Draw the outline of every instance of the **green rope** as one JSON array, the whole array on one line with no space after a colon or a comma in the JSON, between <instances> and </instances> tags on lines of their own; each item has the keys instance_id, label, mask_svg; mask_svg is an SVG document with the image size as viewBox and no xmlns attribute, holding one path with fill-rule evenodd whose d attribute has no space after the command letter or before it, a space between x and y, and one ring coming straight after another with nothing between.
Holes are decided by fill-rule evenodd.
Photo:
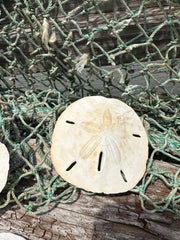
<instances>
[{"instance_id":1,"label":"green rope","mask_svg":"<svg viewBox=\"0 0 180 240\"><path fill-rule=\"evenodd\" d=\"M159 168L153 162L157 159L179 166L180 162L180 62L180 1L170 1L147 0L139 1L113 0L109 6L109 1L100 1L88 0L80 2L67 0L40 1L14 0L9 4L5 1L0 1L1 12L0 27L0 42L1 46L0 55L0 141L6 144L10 153L10 170L7 184L0 196L0 209L11 203L15 203L25 211L37 214L45 210L51 202L58 202L67 203L72 201L79 190L72 186L55 173L50 156L50 147L52 134L57 118L67 106L76 100L88 95L101 95L121 99L134 109L140 116L148 134L150 152L146 172L140 184L130 191L139 196L142 208L147 212L166 211L174 213L176 217L180 216L180 169L175 173ZM160 200L154 202L148 194L148 188L158 181L163 183L168 189L167 194ZM160 17L159 22L150 15L151 7L155 7ZM159 43L161 39L164 44Z\"/></svg>"}]
</instances>

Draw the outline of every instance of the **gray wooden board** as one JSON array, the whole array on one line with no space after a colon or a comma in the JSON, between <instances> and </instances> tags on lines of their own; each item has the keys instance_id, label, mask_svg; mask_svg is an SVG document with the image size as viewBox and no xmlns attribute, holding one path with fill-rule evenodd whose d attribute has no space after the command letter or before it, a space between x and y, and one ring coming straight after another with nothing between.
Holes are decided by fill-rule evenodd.
<instances>
[{"instance_id":1,"label":"gray wooden board","mask_svg":"<svg viewBox=\"0 0 180 240\"><path fill-rule=\"evenodd\" d=\"M154 88L156 86L160 86L155 90L161 92L162 90L161 84L164 83L164 88L168 90L171 94L180 94L180 82L174 74L170 77L170 72L168 68L160 68L157 66L151 67L150 71L152 75L156 80L151 77L149 79L149 84L150 88ZM147 83L144 77L141 73L142 67L137 64L132 64L129 68L128 78L130 81L128 85L140 85L144 87L148 84ZM34 79L34 84L32 88L42 90L46 89L51 88L50 83L46 80L47 76L47 71L42 73L35 73L31 75L31 79L35 78ZM118 71L120 68L122 72L124 78L126 74L125 69L121 69L123 67L120 65L116 66L105 66L101 68L109 72L115 70L112 77L113 84L118 87L120 80L121 76ZM28 77L28 73L25 80L25 77L21 75L17 75L15 85L17 89L27 90L31 89L29 88L27 83ZM94 88L98 90L104 89L103 82L101 78L94 75L89 80ZM56 81L56 86L59 91L64 91L69 84L70 83L66 83L66 78L63 83ZM113 96L121 97L118 88L112 88L111 92ZM89 69L85 68L80 74L82 78L86 79L88 75L87 70ZM180 75L180 63L176 67L175 71ZM13 84L10 78L7 77L5 78L9 85ZM155 61L151 63L159 64L159 61ZM6 86L3 83L2 81L2 86ZM172 81L168 81L171 77ZM145 62L144 65L148 65ZM146 75L147 79L149 77ZM76 94L75 92L74 90L74 94Z\"/></svg>"},{"instance_id":2,"label":"gray wooden board","mask_svg":"<svg viewBox=\"0 0 180 240\"><path fill-rule=\"evenodd\" d=\"M134 194L111 197L109 196L91 196L83 195L75 202L71 204L58 204L53 210L51 204L46 213L38 216L29 214L17 209L8 210L0 216L0 232L12 232L20 235L30 240L62 239L77 240L103 239L107 240L114 239L123 239L132 240L137 239L141 240L145 239L152 240L164 239L179 240L180 228L180 221L178 220L172 219L171 215L160 213L149 214L144 212L140 209L138 198Z\"/></svg>"}]
</instances>

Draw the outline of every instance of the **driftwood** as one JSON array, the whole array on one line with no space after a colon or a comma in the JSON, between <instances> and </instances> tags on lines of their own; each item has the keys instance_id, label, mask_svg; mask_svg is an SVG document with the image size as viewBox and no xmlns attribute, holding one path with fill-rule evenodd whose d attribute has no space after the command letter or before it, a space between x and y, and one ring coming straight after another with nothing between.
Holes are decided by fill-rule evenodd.
<instances>
[{"instance_id":1,"label":"driftwood","mask_svg":"<svg viewBox=\"0 0 180 240\"><path fill-rule=\"evenodd\" d=\"M115 196L90 195L82 194L74 200L74 202L70 204L65 204L51 205L48 207L46 212L40 215L32 215L19 209L15 206L0 211L0 232L10 232L18 234L30 240L59 240L57 239L66 240L84 240L95 239L100 240L125 239L129 240L134 239L142 240L146 239L151 240L179 240L180 232L180 220L175 218L173 214L168 212L162 212L148 213L142 210L138 196L132 193L126 193L128 194L114 195ZM155 187L152 183L148 191L154 201L158 200L167 194L168 190L161 181L155 183ZM168 169L169 171L173 172L177 171L178 167L158 160L156 163L159 167Z\"/></svg>"}]
</instances>

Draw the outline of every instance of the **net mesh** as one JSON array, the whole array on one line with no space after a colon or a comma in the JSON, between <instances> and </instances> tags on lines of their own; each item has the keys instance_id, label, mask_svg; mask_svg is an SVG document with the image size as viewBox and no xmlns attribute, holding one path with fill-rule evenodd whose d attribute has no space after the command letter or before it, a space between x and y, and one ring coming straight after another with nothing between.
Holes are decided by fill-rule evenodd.
<instances>
[{"instance_id":1,"label":"net mesh","mask_svg":"<svg viewBox=\"0 0 180 240\"><path fill-rule=\"evenodd\" d=\"M161 211L172 211L176 216L180 215L180 170L179 166L180 160L180 60L180 1L163 1L155 0L133 1L127 0L99 1L89 0L83 1L73 0L34 0L14 0L4 1L0 0L1 13L0 24L0 124L0 141L6 144L10 153L10 170L7 184L1 194L0 203L0 208L4 208L9 204L14 202L27 211L37 213L43 212L47 205L52 202L70 202L79 190L62 179L55 172L50 160L50 145L53 129L57 118L66 107L74 101L88 95L99 95L118 98L125 102L135 110L141 118L148 134L150 150L146 172L141 183L130 191L138 195L143 209L150 212ZM148 193L148 188L160 181L167 187L167 194L158 200L153 200ZM154 160L161 160L177 167L175 172L157 166Z\"/></svg>"}]
</instances>

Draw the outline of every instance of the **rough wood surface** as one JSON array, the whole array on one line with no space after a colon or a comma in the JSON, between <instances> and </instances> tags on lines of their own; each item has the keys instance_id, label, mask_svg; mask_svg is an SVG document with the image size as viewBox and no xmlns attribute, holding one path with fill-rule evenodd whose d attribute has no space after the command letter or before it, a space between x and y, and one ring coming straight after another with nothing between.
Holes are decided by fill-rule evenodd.
<instances>
[{"instance_id":1,"label":"rough wood surface","mask_svg":"<svg viewBox=\"0 0 180 240\"><path fill-rule=\"evenodd\" d=\"M113 239L132 240L136 239L141 240L179 240L180 232L180 220L174 218L173 214L167 212L159 213L157 212L152 214L144 212L141 207L140 202L136 194L128 193L127 194L123 194L111 196L93 195L91 196L83 194L76 198L72 204L66 204L50 205L45 213L38 215L32 215L21 210L14 206L0 211L0 232L10 232L18 234L30 240L84 240L102 240L111 240ZM151 184L149 191L153 200L158 200L159 196L163 197L166 195L168 190L160 180L156 185ZM175 173L179 167L177 166L159 161L155 163L161 167Z\"/></svg>"}]
</instances>

